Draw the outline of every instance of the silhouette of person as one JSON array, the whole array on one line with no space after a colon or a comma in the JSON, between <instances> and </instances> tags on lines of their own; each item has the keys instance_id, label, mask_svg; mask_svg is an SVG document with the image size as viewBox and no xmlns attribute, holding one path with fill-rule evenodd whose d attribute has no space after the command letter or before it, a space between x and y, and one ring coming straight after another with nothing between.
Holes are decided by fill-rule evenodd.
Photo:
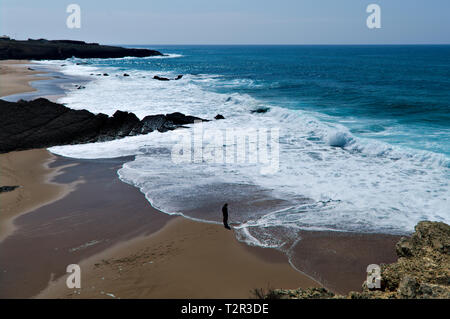
<instances>
[{"instance_id":1,"label":"silhouette of person","mask_svg":"<svg viewBox=\"0 0 450 319\"><path fill-rule=\"evenodd\" d=\"M229 225L228 224L228 205L226 202L222 209L223 217L223 223L225 228L230 230L231 229Z\"/></svg>"}]
</instances>

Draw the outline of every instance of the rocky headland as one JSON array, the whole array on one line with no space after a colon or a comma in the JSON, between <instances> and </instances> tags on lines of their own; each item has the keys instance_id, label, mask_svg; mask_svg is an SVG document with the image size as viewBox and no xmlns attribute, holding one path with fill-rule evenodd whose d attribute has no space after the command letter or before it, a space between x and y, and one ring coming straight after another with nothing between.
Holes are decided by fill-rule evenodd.
<instances>
[{"instance_id":1,"label":"rocky headland","mask_svg":"<svg viewBox=\"0 0 450 319\"><path fill-rule=\"evenodd\" d=\"M82 41L68 40L52 40L40 39L16 40L8 38L0 38L0 60L12 59L41 60L62 60L73 57L82 58L120 58L129 56L136 57L163 56L163 54L155 50L143 49L126 48L104 45L100 45L97 43L87 43Z\"/></svg>"}]
</instances>

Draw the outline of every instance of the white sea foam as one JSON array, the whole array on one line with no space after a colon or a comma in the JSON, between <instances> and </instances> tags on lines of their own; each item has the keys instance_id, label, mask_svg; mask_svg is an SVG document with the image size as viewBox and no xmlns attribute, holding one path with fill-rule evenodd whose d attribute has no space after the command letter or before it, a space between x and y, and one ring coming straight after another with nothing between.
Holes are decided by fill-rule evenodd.
<instances>
[{"instance_id":1,"label":"white sea foam","mask_svg":"<svg viewBox=\"0 0 450 319\"><path fill-rule=\"evenodd\" d=\"M159 59L176 58L180 58L185 56L181 54L167 53L165 54L163 55L165 56L158 56L146 57L149 59Z\"/></svg>"},{"instance_id":2,"label":"white sea foam","mask_svg":"<svg viewBox=\"0 0 450 319\"><path fill-rule=\"evenodd\" d=\"M242 164L220 164L194 163L179 165L170 161L170 151L176 141L173 133L155 133L102 143L53 147L49 151L65 156L80 158L103 158L136 155L136 159L125 164L119 173L121 179L140 188L154 206L168 213L187 213L206 203L208 198L220 198L222 190L216 185L253 185L258 189L268 190L272 197L284 201L281 206L258 208L258 212L242 210L242 216L234 217L239 224L237 228L243 240L265 246L280 246L286 241L268 234L266 230L282 226L294 233L300 229L402 233L410 232L419 220L450 221L450 182L449 161L444 155L402 148L373 140L353 137L346 127L323 122L313 113L290 110L273 106L267 114L251 114L251 110L263 105L249 95L216 93L204 88L216 85L220 79L219 75L186 75L179 81L162 82L151 79L156 74L174 78L175 72L127 71L131 77L120 76L122 72L108 68L109 77L93 77L84 90L74 90L58 101L74 109L85 109L112 115L117 109L133 112L140 118L150 114L179 112L211 119L220 112L227 119L203 124L205 129L248 128L280 128L280 170L274 175L262 175L258 165ZM86 75L106 72L90 66L68 64L62 71L74 75ZM242 195L231 187L223 187L223 196L231 200ZM217 217L203 217L212 221Z\"/></svg>"},{"instance_id":3,"label":"white sea foam","mask_svg":"<svg viewBox=\"0 0 450 319\"><path fill-rule=\"evenodd\" d=\"M163 54L165 55L159 56L150 56L141 58L141 60L152 59L163 59L176 58L180 58L184 56L180 54L168 53ZM108 60L136 60L136 57L125 57L123 58L119 58L103 59L103 61Z\"/></svg>"}]
</instances>

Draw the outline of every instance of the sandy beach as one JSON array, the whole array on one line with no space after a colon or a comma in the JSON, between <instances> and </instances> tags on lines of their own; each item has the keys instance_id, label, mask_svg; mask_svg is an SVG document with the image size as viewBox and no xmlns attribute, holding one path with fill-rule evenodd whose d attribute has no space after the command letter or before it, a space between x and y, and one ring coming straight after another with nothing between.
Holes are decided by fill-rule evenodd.
<instances>
[{"instance_id":1,"label":"sandy beach","mask_svg":"<svg viewBox=\"0 0 450 319\"><path fill-rule=\"evenodd\" d=\"M254 288L294 288L320 287L319 282L338 292L358 290L364 280L365 268L370 263L391 262L395 260L394 246L399 237L390 236L319 233L303 233L302 239L296 247L293 262L297 270L290 264L287 256L275 250L251 247L238 241L232 232L219 225L195 222L179 217L173 217L162 213L152 207L138 189L119 180L116 172L128 158L101 160L76 160L53 155L44 149L0 154L0 186L21 186L14 191L0 194L0 298L250 298ZM82 271L82 289L70 290L65 286L66 268L68 264L80 264ZM29 75L23 70L14 75L11 68L0 70L9 74L9 81L21 83L22 87L12 86L11 92L31 89L25 85Z\"/></svg>"},{"instance_id":2,"label":"sandy beach","mask_svg":"<svg viewBox=\"0 0 450 319\"><path fill-rule=\"evenodd\" d=\"M179 298L183 299L212 298L254 298L251 290L255 288L293 287L319 287L317 283L293 270L286 261L285 257L273 251L265 253L270 255L271 261L264 260L249 251L234 238L234 233L216 225L197 223L180 217L170 221L162 230L150 236L140 237L117 245L106 251L84 261L79 265L88 271L83 281L84 286L79 290L67 290L64 278L36 297L41 298L57 298L63 296L69 298L158 298L166 299Z\"/></svg>"},{"instance_id":3,"label":"sandy beach","mask_svg":"<svg viewBox=\"0 0 450 319\"><path fill-rule=\"evenodd\" d=\"M31 81L44 80L50 79L49 77L39 76L35 76L43 72L35 70L31 67L30 61L22 60L4 60L0 62L0 72L1 76L0 81L0 97L21 93L37 91L29 84Z\"/></svg>"},{"instance_id":4,"label":"sandy beach","mask_svg":"<svg viewBox=\"0 0 450 319\"><path fill-rule=\"evenodd\" d=\"M301 287L319 286L316 282L296 271L290 266L285 256L273 250L248 247L236 240L232 232L218 225L206 224L168 216L152 208L137 189L118 180L115 173L124 160L90 161L81 161L59 158L52 165L63 168L61 174L53 178L57 183L73 185L78 182L76 189L67 196L14 219L15 232L0 243L0 281L3 283L0 298L16 297L25 298L39 294L38 298L64 298L68 297L111 298L101 292L109 291L122 298L179 298L183 297L200 298L249 298L253 288L284 287ZM81 265L83 272L83 288L79 296L65 287L65 267L73 262ZM50 281L62 277L45 291L41 292ZM158 267L136 267L154 264ZM108 265L119 265L121 269Z\"/></svg>"}]
</instances>

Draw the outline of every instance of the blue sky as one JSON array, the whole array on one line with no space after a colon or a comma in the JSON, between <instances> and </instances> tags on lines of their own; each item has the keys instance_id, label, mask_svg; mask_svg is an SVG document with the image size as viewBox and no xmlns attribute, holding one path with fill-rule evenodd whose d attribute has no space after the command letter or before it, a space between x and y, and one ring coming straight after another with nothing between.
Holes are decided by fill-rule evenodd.
<instances>
[{"instance_id":1,"label":"blue sky","mask_svg":"<svg viewBox=\"0 0 450 319\"><path fill-rule=\"evenodd\" d=\"M113 44L407 44L450 43L450 0L444 0L269 0L130 0L126 1L86 0L0 0L0 33L20 39L45 37L51 39L67 38ZM382 29L371 30L366 27L366 7L372 3L379 4L382 10ZM72 3L80 4L82 21L81 29L67 29L66 24L67 15L66 6Z\"/></svg>"}]
</instances>

